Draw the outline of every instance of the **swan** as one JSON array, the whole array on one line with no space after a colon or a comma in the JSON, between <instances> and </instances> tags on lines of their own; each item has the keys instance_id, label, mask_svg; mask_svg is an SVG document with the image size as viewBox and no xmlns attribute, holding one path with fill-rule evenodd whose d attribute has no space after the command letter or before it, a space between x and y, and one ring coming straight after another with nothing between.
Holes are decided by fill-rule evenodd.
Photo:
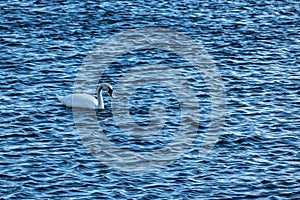
<instances>
[{"instance_id":1,"label":"swan","mask_svg":"<svg viewBox=\"0 0 300 200\"><path fill-rule=\"evenodd\" d=\"M94 96L87 94L72 94L65 96L57 96L58 100L64 105L68 107L73 107L91 109L104 109L104 104L102 96L102 91L103 89L107 90L110 96L112 97L113 89L113 88L110 84L106 83L101 83L97 88L97 100Z\"/></svg>"}]
</instances>

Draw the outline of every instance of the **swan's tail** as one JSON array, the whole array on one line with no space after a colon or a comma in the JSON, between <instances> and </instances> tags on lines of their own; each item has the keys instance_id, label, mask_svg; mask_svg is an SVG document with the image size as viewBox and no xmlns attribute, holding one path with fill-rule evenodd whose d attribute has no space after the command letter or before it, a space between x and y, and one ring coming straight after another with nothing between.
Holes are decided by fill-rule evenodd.
<instances>
[{"instance_id":1,"label":"swan's tail","mask_svg":"<svg viewBox=\"0 0 300 200\"><path fill-rule=\"evenodd\" d=\"M56 98L63 104L64 104L64 100L63 96L60 96L56 94Z\"/></svg>"}]
</instances>

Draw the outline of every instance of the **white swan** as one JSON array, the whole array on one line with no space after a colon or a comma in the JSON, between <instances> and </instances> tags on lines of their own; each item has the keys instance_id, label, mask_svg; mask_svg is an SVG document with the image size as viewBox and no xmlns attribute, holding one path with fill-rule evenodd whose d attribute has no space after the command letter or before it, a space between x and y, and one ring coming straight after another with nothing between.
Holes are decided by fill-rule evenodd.
<instances>
[{"instance_id":1,"label":"white swan","mask_svg":"<svg viewBox=\"0 0 300 200\"><path fill-rule=\"evenodd\" d=\"M57 97L61 102L64 105L68 107L73 107L91 109L104 109L104 104L102 96L102 91L103 89L107 90L110 96L112 97L113 87L107 83L103 83L99 85L97 89L97 100L94 96L87 94L72 94L65 96L57 96Z\"/></svg>"}]
</instances>

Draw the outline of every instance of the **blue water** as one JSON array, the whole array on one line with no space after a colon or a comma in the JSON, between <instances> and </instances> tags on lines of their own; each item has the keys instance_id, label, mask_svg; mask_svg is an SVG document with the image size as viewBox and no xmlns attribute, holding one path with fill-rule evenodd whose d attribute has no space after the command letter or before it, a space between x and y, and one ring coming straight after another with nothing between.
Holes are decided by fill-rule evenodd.
<instances>
[{"instance_id":1,"label":"blue water","mask_svg":"<svg viewBox=\"0 0 300 200\"><path fill-rule=\"evenodd\" d=\"M0 67L0 110L0 199L171 199L296 199L300 197L300 157L299 153L300 111L299 89L300 85L300 26L299 22L300 6L298 1L221 1L217 0L203 1L150 1L114 1L104 2L82 1L18 1L0 2ZM60 105L55 95L71 94L78 70L87 57L102 40L129 29L148 27L165 27L186 34L201 44L212 58L222 78L226 95L226 120L218 141L210 153L203 158L198 157L203 134L208 129L211 110L210 98L203 80L185 68L186 63L172 55L167 55L162 52L152 52L141 55L125 55L112 63L103 79L110 81L114 85L118 82L120 74L132 67L152 63L166 63L175 69L185 70L199 102L201 122L195 140L179 158L158 171L142 173L121 171L103 163L88 150L77 131L71 109L67 109ZM149 111L152 103L166 107L166 119L165 126L156 138L132 140L118 132L118 128L110 122L113 118L111 106L112 100L105 95L106 110L97 114L97 118L107 131L108 137L117 145L137 153L151 151L167 145L176 134L182 111L175 95L166 87L159 89L155 86L137 88L130 98L131 105L130 112L135 123L142 126L148 125L150 120ZM169 93L165 97L160 92Z\"/></svg>"}]
</instances>

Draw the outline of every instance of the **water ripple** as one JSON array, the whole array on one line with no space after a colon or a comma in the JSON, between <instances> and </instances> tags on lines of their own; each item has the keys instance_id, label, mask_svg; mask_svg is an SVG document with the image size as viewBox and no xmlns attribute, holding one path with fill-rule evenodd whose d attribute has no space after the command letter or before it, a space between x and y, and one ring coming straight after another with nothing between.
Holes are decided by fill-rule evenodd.
<instances>
[{"instance_id":1,"label":"water ripple","mask_svg":"<svg viewBox=\"0 0 300 200\"><path fill-rule=\"evenodd\" d=\"M299 167L299 133L300 127L299 72L300 58L299 2L290 0L282 1L251 1L247 2L231 1L230 3L221 1L154 1L148 2L116 1L96 3L91 1L82 2L70 0L64 2L56 1L49 3L42 0L14 1L0 3L0 41L1 45L0 100L0 198L5 199L43 199L47 198L84 199L102 198L109 199L243 199L254 198L277 199L296 199L300 196ZM106 72L106 79L116 83L122 73L130 67L151 63L172 65L177 69L185 71L198 91L197 95L201 109L201 122L196 140L182 156L159 172L145 174L124 172L112 169L98 161L84 145L76 131L71 110L60 106L54 95L71 94L77 70L91 50L103 39L123 30L150 26L163 27L177 30L187 34L200 41L215 61L226 88L226 125L214 149L207 157L200 159L197 153L203 139L202 135L209 125L210 99L205 83L191 71L185 70L186 63L170 54L149 50L139 53L132 52L113 62L111 70ZM113 117L110 109L97 115L98 122L111 131L109 136L113 142L136 152L152 150L168 143L170 134L161 135L153 140L134 140L119 134L109 119ZM147 124L149 120L147 105L154 101L148 90L136 90L131 100L138 105L130 109L136 123ZM166 132L176 130L178 121L178 112L175 98L171 96L165 102L172 120L168 121L169 128ZM141 102L140 96L146 97Z\"/></svg>"}]
</instances>

